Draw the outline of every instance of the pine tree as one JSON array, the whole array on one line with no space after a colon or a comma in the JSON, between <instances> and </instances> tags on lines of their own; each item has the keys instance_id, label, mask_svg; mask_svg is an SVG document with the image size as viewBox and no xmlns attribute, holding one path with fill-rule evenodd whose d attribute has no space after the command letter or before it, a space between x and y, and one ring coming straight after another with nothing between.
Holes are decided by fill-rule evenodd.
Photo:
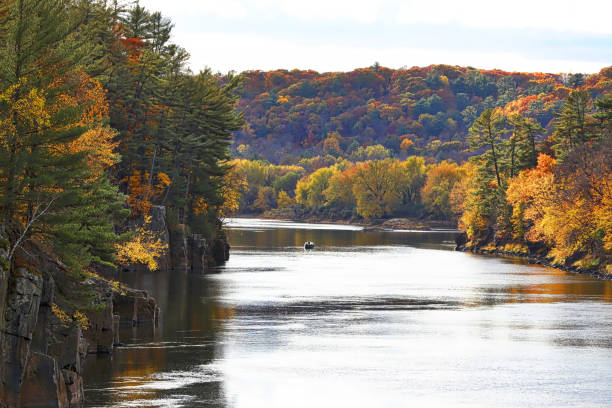
<instances>
[{"instance_id":1,"label":"pine tree","mask_svg":"<svg viewBox=\"0 0 612 408\"><path fill-rule=\"evenodd\" d=\"M590 131L590 125L587 114L590 108L590 94L586 91L575 90L570 93L562 109L557 115L555 123L555 131L552 136L553 143L552 147L558 160L562 160L576 147L584 143L593 136Z\"/></svg>"},{"instance_id":2,"label":"pine tree","mask_svg":"<svg viewBox=\"0 0 612 408\"><path fill-rule=\"evenodd\" d=\"M485 110L475 122L469 130L469 134L468 139L470 144L470 148L474 151L483 148L487 149L485 156L487 160L493 167L498 186L501 186L500 165L500 154L501 136L503 132L503 116L494 109L490 108Z\"/></svg>"},{"instance_id":3,"label":"pine tree","mask_svg":"<svg viewBox=\"0 0 612 408\"><path fill-rule=\"evenodd\" d=\"M603 137L608 137L612 136L612 94L608 94L597 100L595 102L598 112L592 116L599 122L598 127Z\"/></svg>"},{"instance_id":4,"label":"pine tree","mask_svg":"<svg viewBox=\"0 0 612 408\"><path fill-rule=\"evenodd\" d=\"M511 129L511 137L505 142L504 157L504 167L508 169L510 178L516 176L520 170L537 166L537 154L536 141L537 135L542 133L543 129L539 124L530 118L526 118L519 114L510 116L507 121Z\"/></svg>"},{"instance_id":5,"label":"pine tree","mask_svg":"<svg viewBox=\"0 0 612 408\"><path fill-rule=\"evenodd\" d=\"M57 245L76 246L87 243L80 252L82 259L99 260L112 258L112 246L116 238L112 231L112 221L100 216L109 212L96 198L109 191L109 185L102 182L92 183L95 176L86 160L91 152L86 149L74 150L70 147L87 131L90 124L83 122L83 114L92 102L79 94L87 76L82 73L83 52L89 48L78 34L84 20L82 10L68 1L56 0L12 0L7 3L0 37L0 124L0 168L3 176L0 180L0 216L9 236L12 257L31 237L40 240L58 238ZM76 234L61 234L67 230L66 219L80 219L85 223L97 223L99 234L87 228ZM121 197L115 197L108 205L116 209ZM87 214L96 221L85 221L79 214Z\"/></svg>"}]
</instances>

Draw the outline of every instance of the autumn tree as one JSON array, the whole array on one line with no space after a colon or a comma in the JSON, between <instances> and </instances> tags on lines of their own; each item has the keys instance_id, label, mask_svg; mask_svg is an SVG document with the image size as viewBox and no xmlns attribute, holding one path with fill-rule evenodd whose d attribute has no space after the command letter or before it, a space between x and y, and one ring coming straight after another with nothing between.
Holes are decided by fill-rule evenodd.
<instances>
[{"instance_id":1,"label":"autumn tree","mask_svg":"<svg viewBox=\"0 0 612 408\"><path fill-rule=\"evenodd\" d=\"M334 173L334 169L330 168L322 168L317 170L308 176L298 181L296 188L296 202L307 205L311 207L317 207L322 206L325 202L325 198L324 191L329 187L329 180Z\"/></svg>"},{"instance_id":2,"label":"autumn tree","mask_svg":"<svg viewBox=\"0 0 612 408\"><path fill-rule=\"evenodd\" d=\"M0 138L2 142L0 153L0 166L3 176L0 183L0 214L11 244L11 256L30 239L52 239L57 251L67 264L77 270L92 262L111 263L114 256L114 241L118 239L112 228L112 223L121 217L121 197L104 176L104 170L117 159L113 154L112 132L104 128L106 102L102 87L80 69L86 61L83 51L89 49L82 35L85 9L64 1L14 0L6 3L0 34L0 58L2 65L0 71Z\"/></svg>"},{"instance_id":3,"label":"autumn tree","mask_svg":"<svg viewBox=\"0 0 612 408\"><path fill-rule=\"evenodd\" d=\"M284 208L289 206L293 204L295 202L294 201L284 190L280 190L278 194L277 199L276 207L279 208Z\"/></svg>"},{"instance_id":4,"label":"autumn tree","mask_svg":"<svg viewBox=\"0 0 612 408\"><path fill-rule=\"evenodd\" d=\"M392 213L395 208L400 204L399 185L402 178L403 169L400 163L391 159L368 161L358 166L355 175L353 187L353 191L357 204L357 211L363 218L378 218Z\"/></svg>"},{"instance_id":5,"label":"autumn tree","mask_svg":"<svg viewBox=\"0 0 612 408\"><path fill-rule=\"evenodd\" d=\"M333 173L329 180L327 189L323 192L326 200L326 205L352 211L355 207L356 203L355 197L353 193L353 186L355 178L356 167L352 167L343 171L337 171Z\"/></svg>"},{"instance_id":6,"label":"autumn tree","mask_svg":"<svg viewBox=\"0 0 612 408\"><path fill-rule=\"evenodd\" d=\"M458 184L465 175L464 172L456 163L443 161L443 162L433 165L428 169L426 182L422 190L423 203L427 211L438 217L446 219L452 219L455 214L452 209L450 196L456 184Z\"/></svg>"}]
</instances>

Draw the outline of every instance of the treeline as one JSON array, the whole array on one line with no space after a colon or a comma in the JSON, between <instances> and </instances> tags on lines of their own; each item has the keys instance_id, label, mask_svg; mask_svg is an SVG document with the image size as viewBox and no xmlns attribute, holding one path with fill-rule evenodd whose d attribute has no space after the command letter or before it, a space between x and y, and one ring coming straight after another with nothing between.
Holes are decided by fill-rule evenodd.
<instances>
[{"instance_id":1,"label":"treeline","mask_svg":"<svg viewBox=\"0 0 612 408\"><path fill-rule=\"evenodd\" d=\"M194 74L186 68L188 54L183 48L169 42L172 26L169 20L138 5L126 5L100 0L80 1L58 0L7 0L0 5L0 215L12 261L28 262L28 245L35 243L46 247L77 273L95 265L114 265L118 262L142 262L155 268L154 258L159 247L157 239L146 232L151 205L166 206L170 227L214 237L220 230L218 216L224 203L224 177L227 171L228 148L233 132L241 127L243 119L233 111L239 79L229 76L222 78L207 71Z\"/></svg>"},{"instance_id":2,"label":"treeline","mask_svg":"<svg viewBox=\"0 0 612 408\"><path fill-rule=\"evenodd\" d=\"M263 161L233 160L231 175L235 186L240 189L237 209L243 213L259 213L275 209L284 210L275 214L289 216L307 213L316 217L334 219L364 219L390 217L429 217L441 220L457 220L460 214L460 207L465 189L461 182L473 171L473 165L466 163L460 166L453 162L427 163L423 157L412 156L404 160L385 158L354 163L340 158L331 165L312 168L313 161L306 160L291 166L274 165Z\"/></svg>"},{"instance_id":3,"label":"treeline","mask_svg":"<svg viewBox=\"0 0 612 408\"><path fill-rule=\"evenodd\" d=\"M238 108L244 113L246 126L236 133L232 154L236 157L254 160L261 159L280 164L297 164L301 159L329 155L355 161L365 160L363 151L370 146L381 145L386 150L376 153L396 158L405 158L411 155L434 157L438 161L449 159L460 162L472 155L468 148L468 130L485 109L501 109L506 116L519 114L545 129L538 140L542 140L551 134L555 115L572 90L579 89L587 91L591 97L598 97L610 89L612 80L612 67L604 68L600 73L591 75L575 74L564 75L535 73L520 73L442 65L393 70L376 65L344 73L318 73L313 71L283 70L265 72L255 71L243 73L245 81Z\"/></svg>"},{"instance_id":4,"label":"treeline","mask_svg":"<svg viewBox=\"0 0 612 408\"><path fill-rule=\"evenodd\" d=\"M517 113L507 113L501 108L487 108L474 121L468 132L467 146L471 159L460 164L450 160L437 161L434 157L411 156L403 160L389 157L383 145L373 145L361 150L364 154L355 161L329 155L301 159L292 165L277 165L261 160L235 159L229 176L235 189L235 209L244 213L259 213L270 211L272 216L298 218L305 215L323 219L363 219L401 217L453 221L466 233L469 249L496 249L510 252L547 254L556 263L610 271L612 248L612 94L593 100L585 89L571 91L556 112L547 132L536 120Z\"/></svg>"}]
</instances>

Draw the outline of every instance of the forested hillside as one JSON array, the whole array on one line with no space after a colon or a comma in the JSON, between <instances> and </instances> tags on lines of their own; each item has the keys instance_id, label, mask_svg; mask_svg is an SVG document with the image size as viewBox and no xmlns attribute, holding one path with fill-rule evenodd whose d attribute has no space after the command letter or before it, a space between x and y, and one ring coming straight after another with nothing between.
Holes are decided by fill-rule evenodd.
<instances>
[{"instance_id":1,"label":"forested hillside","mask_svg":"<svg viewBox=\"0 0 612 408\"><path fill-rule=\"evenodd\" d=\"M463 247L475 250L500 251L548 257L552 263L610 273L612 254L612 115L612 67L592 75L563 75L512 73L443 66L394 71L376 66L347 73L321 74L297 71L247 72L240 105L248 124L238 132L232 150L236 158L228 176L241 213L263 213L278 218L368 221L407 216L416 221L445 221L467 233Z\"/></svg>"},{"instance_id":2,"label":"forested hillside","mask_svg":"<svg viewBox=\"0 0 612 408\"><path fill-rule=\"evenodd\" d=\"M313 71L283 70L266 72L254 71L243 73L245 80L238 107L244 114L246 125L236 136L232 152L235 157L251 159L264 159L279 164L296 164L301 158L328 155L356 160L368 158L401 157L414 154L442 159L464 160L471 154L466 143L468 131L478 116L488 108L499 108L507 115L519 114L528 119L532 126L541 126L546 130L538 132L538 140L543 140L550 131L551 122L571 91L575 89L586 90L593 98L612 88L612 68L606 68L595 75L526 73L482 70L468 67L437 65L427 67L393 70L376 65L344 73L318 73Z\"/></svg>"}]
</instances>

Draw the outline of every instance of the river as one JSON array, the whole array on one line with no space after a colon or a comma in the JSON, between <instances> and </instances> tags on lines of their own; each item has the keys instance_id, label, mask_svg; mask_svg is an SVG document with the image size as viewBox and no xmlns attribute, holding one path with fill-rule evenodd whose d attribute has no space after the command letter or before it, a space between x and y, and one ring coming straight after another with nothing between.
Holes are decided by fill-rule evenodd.
<instances>
[{"instance_id":1,"label":"river","mask_svg":"<svg viewBox=\"0 0 612 408\"><path fill-rule=\"evenodd\" d=\"M86 407L189 407L268 408L453 406L488 407L612 407L612 282L527 264L519 259L490 257L453 251L455 232L363 231L356 227L304 224L266 220L230 219L226 228L232 248L230 262L203 275L172 271L153 273L122 273L120 279L129 285L150 291L158 300L163 316L159 327L123 328L120 334L124 347L116 348L112 356L88 356L85 367ZM315 250L303 250L304 241L315 241Z\"/></svg>"}]
</instances>

